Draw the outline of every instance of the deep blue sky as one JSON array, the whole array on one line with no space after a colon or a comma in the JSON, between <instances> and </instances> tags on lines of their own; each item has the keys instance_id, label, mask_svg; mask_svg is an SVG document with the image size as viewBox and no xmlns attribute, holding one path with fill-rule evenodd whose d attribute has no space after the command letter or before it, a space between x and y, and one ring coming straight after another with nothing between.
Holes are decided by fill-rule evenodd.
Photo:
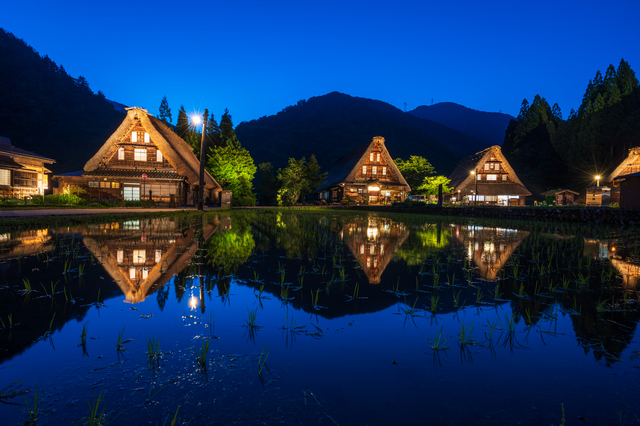
<instances>
[{"instance_id":1,"label":"deep blue sky","mask_svg":"<svg viewBox=\"0 0 640 426\"><path fill-rule=\"evenodd\" d=\"M162 96L167 95L175 123L181 103L188 111L210 109L218 119L226 106L236 123L275 113L299 100L336 91L352 95L381 100L403 109L405 101L409 110L421 105L448 101L485 111L500 111L517 115L522 100L540 94L552 104L558 102L566 119L571 108L578 108L589 79L624 58L640 75L640 2L636 0L588 1L412 1L329 1L312 3L301 1L155 1L44 1L3 2L0 12L0 25L61 65L74 77L84 75L93 91L103 90L107 98L132 106L140 106L157 115Z\"/></svg>"}]
</instances>

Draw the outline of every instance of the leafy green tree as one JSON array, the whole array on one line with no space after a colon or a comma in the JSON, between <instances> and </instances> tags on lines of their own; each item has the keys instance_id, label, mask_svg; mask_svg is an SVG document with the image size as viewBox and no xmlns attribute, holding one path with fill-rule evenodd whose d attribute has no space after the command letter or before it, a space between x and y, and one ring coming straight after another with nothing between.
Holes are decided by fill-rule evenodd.
<instances>
[{"instance_id":1,"label":"leafy green tree","mask_svg":"<svg viewBox=\"0 0 640 426\"><path fill-rule=\"evenodd\" d=\"M247 206L255 205L256 200L252 190L252 182L256 171L256 167L250 153L238 143L222 146L213 147L207 156L206 168L209 172L224 189L232 191L232 205Z\"/></svg>"},{"instance_id":2,"label":"leafy green tree","mask_svg":"<svg viewBox=\"0 0 640 426\"><path fill-rule=\"evenodd\" d=\"M445 176L441 175L435 176L425 177L422 184L416 190L422 194L438 196L438 191L439 185L442 184L442 190L443 194L452 192L453 188L449 186L451 180Z\"/></svg>"},{"instance_id":3,"label":"leafy green tree","mask_svg":"<svg viewBox=\"0 0 640 426\"><path fill-rule=\"evenodd\" d=\"M281 183L281 187L278 191L278 204L284 206L290 206L295 205L308 187L309 185L307 167L305 157L297 161L295 158L289 158L288 166L277 171L277 180Z\"/></svg>"},{"instance_id":4,"label":"leafy green tree","mask_svg":"<svg viewBox=\"0 0 640 426\"><path fill-rule=\"evenodd\" d=\"M416 193L418 188L424 181L426 177L432 176L436 173L435 169L426 158L413 155L406 161L400 158L394 160L396 165L409 185L412 189L411 193Z\"/></svg>"},{"instance_id":5,"label":"leafy green tree","mask_svg":"<svg viewBox=\"0 0 640 426\"><path fill-rule=\"evenodd\" d=\"M166 96L165 97L164 95L159 108L159 113L158 118L165 123L165 124L170 125L172 120L171 110L169 107L168 102ZM186 117L186 111L185 113L185 119ZM184 108L181 109L184 110Z\"/></svg>"}]
</instances>

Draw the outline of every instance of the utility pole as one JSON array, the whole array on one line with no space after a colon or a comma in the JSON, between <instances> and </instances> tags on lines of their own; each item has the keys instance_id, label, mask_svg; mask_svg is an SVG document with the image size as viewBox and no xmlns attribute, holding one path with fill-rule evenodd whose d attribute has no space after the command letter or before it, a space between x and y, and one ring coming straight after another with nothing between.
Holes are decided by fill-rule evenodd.
<instances>
[{"instance_id":1,"label":"utility pole","mask_svg":"<svg viewBox=\"0 0 640 426\"><path fill-rule=\"evenodd\" d=\"M476 167L475 173L475 177L474 175L475 181L475 204L473 205L477 206L478 190L478 181L479 179L478 170Z\"/></svg>"},{"instance_id":2,"label":"utility pole","mask_svg":"<svg viewBox=\"0 0 640 426\"><path fill-rule=\"evenodd\" d=\"M207 123L208 115L208 111L209 110L205 109L203 122L201 143L199 179L199 189L198 206L198 210L203 211L204 205L204 172L205 150L205 139Z\"/></svg>"}]
</instances>

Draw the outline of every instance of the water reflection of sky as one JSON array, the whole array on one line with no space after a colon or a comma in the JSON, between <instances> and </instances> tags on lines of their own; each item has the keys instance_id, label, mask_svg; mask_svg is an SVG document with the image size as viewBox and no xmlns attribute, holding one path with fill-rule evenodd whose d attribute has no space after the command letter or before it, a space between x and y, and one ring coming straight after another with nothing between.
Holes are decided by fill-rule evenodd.
<instances>
[{"instance_id":1,"label":"water reflection of sky","mask_svg":"<svg viewBox=\"0 0 640 426\"><path fill-rule=\"evenodd\" d=\"M9 285L0 287L0 319L11 313L17 326L0 330L0 388L19 379L30 389L37 382L52 395L46 421L64 422L82 418L87 399L95 389L108 390L110 407L126 411L128 421L160 423L181 404L181 413L200 413L199 422L269 422L282 413L303 423L329 415L341 424L419 423L436 413L436 423L511 423L536 424L557 422L560 403L602 425L626 409L633 416L633 399L607 390L632 386L639 347L633 339L638 320L637 310L596 313L597 301L637 286L638 270L626 241L592 240L467 223L429 223L403 216L241 213L233 216L216 216L203 221L173 219L133 221L68 229L11 233L0 241L0 264ZM193 358L205 338L212 339L211 381L198 374ZM537 251L565 253L558 275L538 275L542 260L530 257ZM160 336L165 356L160 369L150 369L145 360L146 339ZM48 284L54 276L61 280L53 298L40 289L26 298L21 280L28 277L34 285ZM264 391L255 373L262 349L270 351ZM621 274L613 289L599 289L596 276L605 276L610 266ZM593 289L579 292L575 275L590 270ZM89 326L88 354L83 356L78 344L83 323ZM449 351L433 352L430 342L441 332ZM462 326L471 331L474 344L459 348ZM116 336L124 330L127 353L115 352ZM532 280L514 279L514 263L532 275ZM13 425L23 421L21 410L7 410ZM164 389L151 405L146 400L152 387ZM370 400L385 393L389 402L372 408ZM301 395L308 388L321 400L322 408L307 394L307 405ZM247 328L250 313L256 311L258 328ZM511 394L514 377L528 385ZM459 410L461 396L477 407ZM55 399L80 402L67 408L54 403ZM572 278L568 292L559 284L564 275ZM64 274L64 264L71 259L73 272ZM86 263L84 275L79 276L78 263ZM513 321L515 332L508 332L508 321ZM547 288L550 282L561 286L552 291ZM519 286L524 285L525 295L517 296ZM531 411L532 399L540 410ZM289 301L281 301L286 288ZM154 411L134 407L157 407Z\"/></svg>"}]
</instances>

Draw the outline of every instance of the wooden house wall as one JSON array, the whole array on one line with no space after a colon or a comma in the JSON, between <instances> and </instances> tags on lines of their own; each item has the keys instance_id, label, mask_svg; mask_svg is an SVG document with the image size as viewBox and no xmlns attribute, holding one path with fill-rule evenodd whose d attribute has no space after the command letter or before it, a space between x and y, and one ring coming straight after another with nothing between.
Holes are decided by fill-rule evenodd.
<instances>
[{"instance_id":1,"label":"wooden house wall","mask_svg":"<svg viewBox=\"0 0 640 426\"><path fill-rule=\"evenodd\" d=\"M640 177L634 177L630 178L625 178L625 180L620 183L620 208L629 209L640 210Z\"/></svg>"}]
</instances>

